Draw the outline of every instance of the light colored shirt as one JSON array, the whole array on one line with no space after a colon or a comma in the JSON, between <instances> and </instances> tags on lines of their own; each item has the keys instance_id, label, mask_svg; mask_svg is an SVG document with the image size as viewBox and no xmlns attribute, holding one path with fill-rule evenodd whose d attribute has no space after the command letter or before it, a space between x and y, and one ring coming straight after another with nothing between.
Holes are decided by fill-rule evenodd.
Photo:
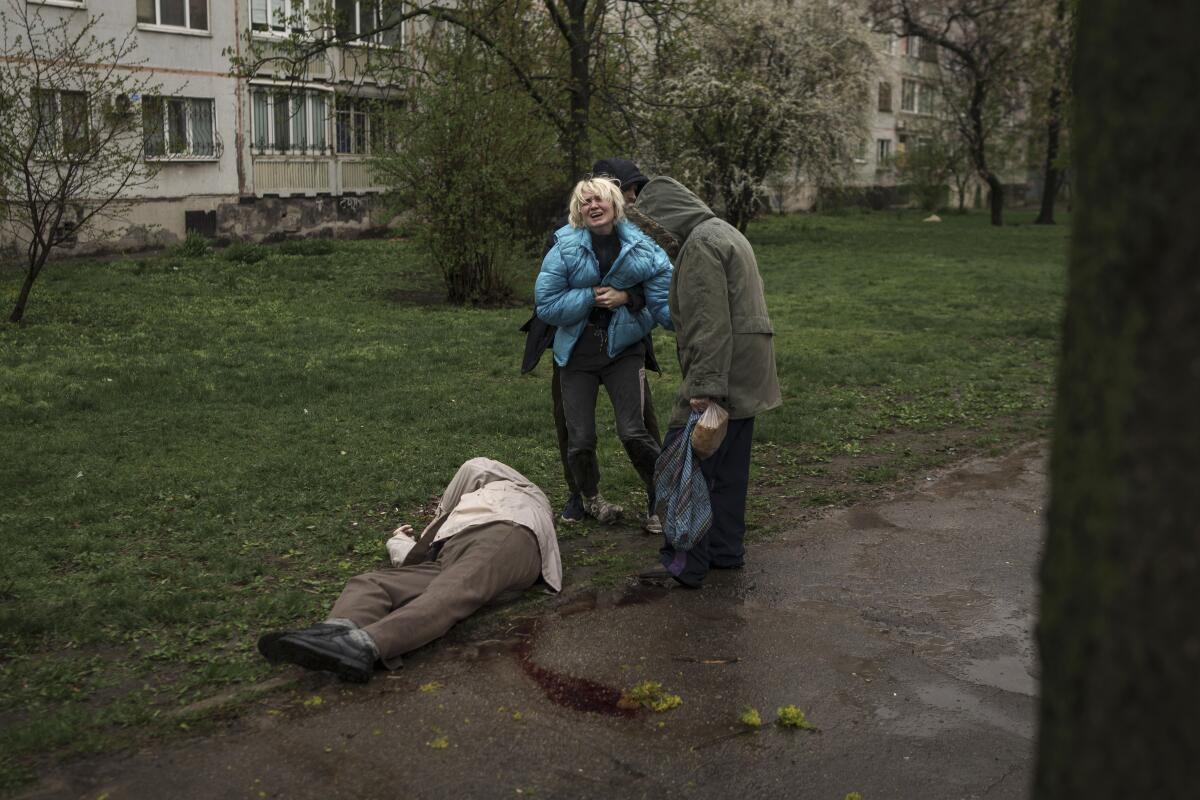
<instances>
[{"instance_id":1,"label":"light colored shirt","mask_svg":"<svg viewBox=\"0 0 1200 800\"><path fill-rule=\"evenodd\" d=\"M496 460L480 457L471 459L462 465L445 489L430 527L440 525L432 541L440 541L469 529L494 522L514 522L531 530L537 541L542 560L541 575L547 585L555 591L561 591L562 573L561 562L550 503L538 487L514 469ZM398 534L387 544L394 563L400 563L411 545L397 539L403 534Z\"/></svg>"}]
</instances>

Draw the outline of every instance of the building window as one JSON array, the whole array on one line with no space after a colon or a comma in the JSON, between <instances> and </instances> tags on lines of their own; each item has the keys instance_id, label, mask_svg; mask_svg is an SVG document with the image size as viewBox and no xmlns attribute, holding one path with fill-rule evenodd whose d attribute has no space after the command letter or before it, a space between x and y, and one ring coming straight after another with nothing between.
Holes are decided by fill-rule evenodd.
<instances>
[{"instance_id":1,"label":"building window","mask_svg":"<svg viewBox=\"0 0 1200 800\"><path fill-rule=\"evenodd\" d=\"M379 155L393 150L396 144L394 132L389 124L389 117L400 109L397 104L381 100L369 100L360 98L338 97L335 114L335 140L336 152L340 154Z\"/></svg>"},{"instance_id":2,"label":"building window","mask_svg":"<svg viewBox=\"0 0 1200 800\"><path fill-rule=\"evenodd\" d=\"M369 115L366 108L366 102L360 99L346 98L338 98L335 115L336 125L335 139L337 152L341 154L366 154L369 129Z\"/></svg>"},{"instance_id":3,"label":"building window","mask_svg":"<svg viewBox=\"0 0 1200 800\"><path fill-rule=\"evenodd\" d=\"M88 96L84 92L35 89L33 93L34 125L33 138L36 152L43 156L72 155L86 151L89 139L90 129Z\"/></svg>"},{"instance_id":4,"label":"building window","mask_svg":"<svg viewBox=\"0 0 1200 800\"><path fill-rule=\"evenodd\" d=\"M917 101L918 113L925 114L935 114L935 101L936 93L933 84L921 83L918 87Z\"/></svg>"},{"instance_id":5,"label":"building window","mask_svg":"<svg viewBox=\"0 0 1200 800\"><path fill-rule=\"evenodd\" d=\"M208 0L137 0L137 23L204 31L208 31Z\"/></svg>"},{"instance_id":6,"label":"building window","mask_svg":"<svg viewBox=\"0 0 1200 800\"><path fill-rule=\"evenodd\" d=\"M323 153L327 151L328 106L325 92L315 92L256 89L252 91L252 146L257 153Z\"/></svg>"},{"instance_id":7,"label":"building window","mask_svg":"<svg viewBox=\"0 0 1200 800\"><path fill-rule=\"evenodd\" d=\"M166 96L145 96L142 100L144 150L146 158L216 158L215 104L213 99Z\"/></svg>"},{"instance_id":8,"label":"building window","mask_svg":"<svg viewBox=\"0 0 1200 800\"><path fill-rule=\"evenodd\" d=\"M890 160L892 152L892 141L889 139L877 139L877 162L879 166L885 166Z\"/></svg>"},{"instance_id":9,"label":"building window","mask_svg":"<svg viewBox=\"0 0 1200 800\"><path fill-rule=\"evenodd\" d=\"M883 112L890 112L893 110L892 105L892 87L890 83L886 82L882 82L878 84L878 111Z\"/></svg>"},{"instance_id":10,"label":"building window","mask_svg":"<svg viewBox=\"0 0 1200 800\"><path fill-rule=\"evenodd\" d=\"M402 43L402 24L397 21L390 21L383 8L380 0L334 0L335 24L335 35L340 39L376 44L388 47L399 47ZM394 13L400 13L399 4L394 4Z\"/></svg>"},{"instance_id":11,"label":"building window","mask_svg":"<svg viewBox=\"0 0 1200 800\"><path fill-rule=\"evenodd\" d=\"M917 109L917 82L909 79L902 79L901 111L916 113Z\"/></svg>"},{"instance_id":12,"label":"building window","mask_svg":"<svg viewBox=\"0 0 1200 800\"><path fill-rule=\"evenodd\" d=\"M307 21L309 0L250 0L251 28L255 31L285 35L292 33L304 33L307 29Z\"/></svg>"},{"instance_id":13,"label":"building window","mask_svg":"<svg viewBox=\"0 0 1200 800\"><path fill-rule=\"evenodd\" d=\"M935 87L931 84L908 79L903 79L902 88L901 111L917 114L935 114L935 102L936 92Z\"/></svg>"}]
</instances>

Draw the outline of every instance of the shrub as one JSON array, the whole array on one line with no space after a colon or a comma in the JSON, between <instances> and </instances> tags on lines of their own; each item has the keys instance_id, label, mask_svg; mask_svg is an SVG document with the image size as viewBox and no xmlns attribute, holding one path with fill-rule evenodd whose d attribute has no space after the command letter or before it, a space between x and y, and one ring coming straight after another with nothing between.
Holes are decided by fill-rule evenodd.
<instances>
[{"instance_id":1,"label":"shrub","mask_svg":"<svg viewBox=\"0 0 1200 800\"><path fill-rule=\"evenodd\" d=\"M527 223L540 215L531 211L548 205L547 196L561 209L568 199L554 166L557 162L555 135L524 93L510 88L510 67L469 38L429 39L422 52L432 76L413 89L410 110L392 114L388 124L404 147L378 155L373 163L377 173L393 190L392 201L421 226L419 240L442 277L450 304L500 307L513 301L512 275L540 263L538 246L546 236L543 220L531 231Z\"/></svg>"},{"instance_id":2,"label":"shrub","mask_svg":"<svg viewBox=\"0 0 1200 800\"><path fill-rule=\"evenodd\" d=\"M329 239L313 238L286 241L277 248L281 254L293 256L308 256L329 255L336 251L336 244Z\"/></svg>"},{"instance_id":3,"label":"shrub","mask_svg":"<svg viewBox=\"0 0 1200 800\"><path fill-rule=\"evenodd\" d=\"M232 245L225 250L223 257L228 260L236 263L249 264L260 262L268 256L268 250L261 245L249 242L239 242Z\"/></svg>"},{"instance_id":4,"label":"shrub","mask_svg":"<svg viewBox=\"0 0 1200 800\"><path fill-rule=\"evenodd\" d=\"M199 258L209 255L212 251L212 245L209 239L193 230L192 232L188 232L183 242L178 245L174 250L175 255L186 258Z\"/></svg>"}]
</instances>

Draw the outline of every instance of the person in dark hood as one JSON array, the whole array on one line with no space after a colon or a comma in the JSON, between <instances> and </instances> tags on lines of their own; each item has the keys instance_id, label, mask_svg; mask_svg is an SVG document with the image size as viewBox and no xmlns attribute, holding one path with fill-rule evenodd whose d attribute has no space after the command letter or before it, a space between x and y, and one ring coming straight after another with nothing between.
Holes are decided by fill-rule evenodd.
<instances>
[{"instance_id":1,"label":"person in dark hood","mask_svg":"<svg viewBox=\"0 0 1200 800\"><path fill-rule=\"evenodd\" d=\"M568 459L568 434L563 406L560 368L554 363L551 385L553 412L560 455L569 497L560 514L560 519L565 522L581 521L586 515L583 498L572 474ZM632 205L641 189L649 180L632 161L623 158L612 157L597 160L592 168L592 176L618 180L627 207ZM522 374L532 371L537 365L543 353L551 346L557 329L540 319L535 312L519 330L527 334L521 369ZM646 429L655 442L661 446L662 439L649 382L646 377L643 381L643 416ZM661 373L651 337L644 339L645 355L645 370ZM643 522L643 528L649 533L662 533L661 525L651 506ZM636 312L645 306L645 299L640 287L630 287L630 309ZM555 239L553 231L548 238L544 254L554 247ZM555 224L555 232L568 222L565 216Z\"/></svg>"},{"instance_id":2,"label":"person in dark hood","mask_svg":"<svg viewBox=\"0 0 1200 800\"><path fill-rule=\"evenodd\" d=\"M671 578L686 586L698 588L710 568L735 569L744 565L745 506L748 484L754 417L782 404L773 349L773 330L766 306L763 284L751 245L737 229L721 219L693 193L670 177L655 177L642 189L629 218L663 247L675 264L669 295L670 314L675 327L682 380L668 425L667 443L682 434L691 413L716 402L730 412L728 430L719 450L699 463L708 485L713 517L710 531L689 551L677 550L667 541L659 552L662 566L640 574L645 579Z\"/></svg>"}]
</instances>

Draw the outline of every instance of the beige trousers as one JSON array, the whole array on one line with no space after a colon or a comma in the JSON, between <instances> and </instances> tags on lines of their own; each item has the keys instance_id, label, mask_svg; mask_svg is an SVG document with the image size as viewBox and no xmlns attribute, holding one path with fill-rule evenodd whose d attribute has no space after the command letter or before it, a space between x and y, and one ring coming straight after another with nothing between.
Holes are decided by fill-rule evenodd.
<instances>
[{"instance_id":1,"label":"beige trousers","mask_svg":"<svg viewBox=\"0 0 1200 800\"><path fill-rule=\"evenodd\" d=\"M541 557L535 534L526 528L511 522L501 522L469 529L447 539L436 559L413 565L383 569L354 577L348 582L330 614L330 618L346 618L355 623L372 637L386 666L394 670L401 665L400 656L443 636L451 627L506 591L526 589L534 584L541 575Z\"/></svg>"}]
</instances>

